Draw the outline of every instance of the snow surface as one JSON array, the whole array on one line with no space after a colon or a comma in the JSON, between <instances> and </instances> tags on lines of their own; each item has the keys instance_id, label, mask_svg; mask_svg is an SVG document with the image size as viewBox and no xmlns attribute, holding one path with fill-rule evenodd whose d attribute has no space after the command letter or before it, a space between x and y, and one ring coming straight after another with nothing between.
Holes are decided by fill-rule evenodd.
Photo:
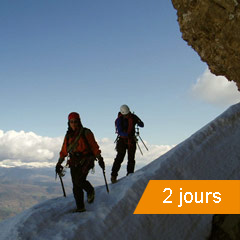
<instances>
[{"instance_id":1,"label":"snow surface","mask_svg":"<svg viewBox=\"0 0 240 240\"><path fill-rule=\"evenodd\" d=\"M199 240L206 239L210 233L211 227L212 215L172 215L168 214L162 215L153 214L145 215L134 215L133 213L140 198L147 185L149 180L240 180L240 149L239 145L240 127L240 103L231 107L217 118L198 131L189 138L171 150L143 168L130 175L119 180L115 185L109 184L110 194L107 193L105 186L100 186L96 188L96 198L93 204L86 204L87 212L81 213L71 213L71 211L76 205L72 194L66 198L61 197L49 200L35 206L10 219L1 222L0 227L0 240L11 240L15 239L22 240L40 240L52 239L56 240L69 239L79 239L83 240L98 239L114 240L133 239L160 239L167 240L190 239Z\"/></svg>"}]
</instances>

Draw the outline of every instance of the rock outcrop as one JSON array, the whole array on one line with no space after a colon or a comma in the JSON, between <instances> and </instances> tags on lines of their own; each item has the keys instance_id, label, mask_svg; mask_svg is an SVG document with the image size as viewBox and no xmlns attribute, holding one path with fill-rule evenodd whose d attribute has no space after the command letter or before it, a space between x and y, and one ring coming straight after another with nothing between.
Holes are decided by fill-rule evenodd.
<instances>
[{"instance_id":1,"label":"rock outcrop","mask_svg":"<svg viewBox=\"0 0 240 240\"><path fill-rule=\"evenodd\" d=\"M240 69L239 65L240 61L240 0L172 0L173 5L177 11L179 25L182 33L182 37L200 56L202 60L207 63L212 73L225 76L230 81L235 81L240 91ZM240 239L240 215L215 215L213 219L212 232L208 240L235 239Z\"/></svg>"},{"instance_id":2,"label":"rock outcrop","mask_svg":"<svg viewBox=\"0 0 240 240\"><path fill-rule=\"evenodd\" d=\"M202 60L208 64L210 71L216 75L224 75L229 81L234 80L236 83L240 91L240 66L239 68L240 59L240 0L172 0L173 6L177 10L178 20L183 39L199 54Z\"/></svg>"}]
</instances>

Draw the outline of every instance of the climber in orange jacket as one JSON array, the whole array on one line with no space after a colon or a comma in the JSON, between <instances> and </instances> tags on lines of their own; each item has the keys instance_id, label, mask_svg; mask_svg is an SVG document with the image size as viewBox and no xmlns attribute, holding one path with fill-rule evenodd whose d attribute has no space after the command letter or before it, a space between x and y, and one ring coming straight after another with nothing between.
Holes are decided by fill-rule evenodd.
<instances>
[{"instance_id":1,"label":"climber in orange jacket","mask_svg":"<svg viewBox=\"0 0 240 240\"><path fill-rule=\"evenodd\" d=\"M78 113L73 112L68 115L68 130L65 136L63 144L60 152L60 156L58 162L56 166L56 173L61 173L63 168L61 164L68 155L69 157L67 164L70 168L73 186L73 192L77 207L76 212L81 212L86 211L84 203L84 194L83 190L87 191L87 199L88 203L93 203L95 194L94 189L90 182L86 180L89 170L94 167L94 160L97 159L100 166L104 171L105 167L104 161L101 155L101 151L97 143L91 130L83 127Z\"/></svg>"}]
</instances>

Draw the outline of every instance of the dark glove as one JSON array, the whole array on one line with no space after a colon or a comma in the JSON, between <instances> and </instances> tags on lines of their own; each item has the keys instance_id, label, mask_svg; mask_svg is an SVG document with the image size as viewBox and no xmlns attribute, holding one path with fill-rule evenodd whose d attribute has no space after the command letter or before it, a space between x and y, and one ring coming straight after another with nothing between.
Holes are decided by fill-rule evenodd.
<instances>
[{"instance_id":1,"label":"dark glove","mask_svg":"<svg viewBox=\"0 0 240 240\"><path fill-rule=\"evenodd\" d=\"M55 170L57 174L61 174L62 170L63 170L63 166L61 164L57 163L56 165L56 169Z\"/></svg>"},{"instance_id":2,"label":"dark glove","mask_svg":"<svg viewBox=\"0 0 240 240\"><path fill-rule=\"evenodd\" d=\"M139 122L138 120L137 124L139 127L144 127L144 123L139 119Z\"/></svg>"},{"instance_id":3,"label":"dark glove","mask_svg":"<svg viewBox=\"0 0 240 240\"><path fill-rule=\"evenodd\" d=\"M101 155L97 157L98 159L99 166L104 170L105 170L105 164L102 156Z\"/></svg>"}]
</instances>

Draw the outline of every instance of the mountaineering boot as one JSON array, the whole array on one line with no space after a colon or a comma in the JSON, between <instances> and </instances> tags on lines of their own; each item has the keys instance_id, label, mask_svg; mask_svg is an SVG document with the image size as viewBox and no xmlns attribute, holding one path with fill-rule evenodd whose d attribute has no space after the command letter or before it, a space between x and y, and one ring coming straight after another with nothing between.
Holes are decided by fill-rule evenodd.
<instances>
[{"instance_id":1,"label":"mountaineering boot","mask_svg":"<svg viewBox=\"0 0 240 240\"><path fill-rule=\"evenodd\" d=\"M111 181L113 184L117 182L117 177L115 176L111 176Z\"/></svg>"},{"instance_id":2,"label":"mountaineering boot","mask_svg":"<svg viewBox=\"0 0 240 240\"><path fill-rule=\"evenodd\" d=\"M77 208L72 212L85 212L86 211L85 207L81 208Z\"/></svg>"},{"instance_id":3,"label":"mountaineering boot","mask_svg":"<svg viewBox=\"0 0 240 240\"><path fill-rule=\"evenodd\" d=\"M89 193L87 193L87 199L88 203L92 203L93 202L95 197L95 193L94 189Z\"/></svg>"}]
</instances>

